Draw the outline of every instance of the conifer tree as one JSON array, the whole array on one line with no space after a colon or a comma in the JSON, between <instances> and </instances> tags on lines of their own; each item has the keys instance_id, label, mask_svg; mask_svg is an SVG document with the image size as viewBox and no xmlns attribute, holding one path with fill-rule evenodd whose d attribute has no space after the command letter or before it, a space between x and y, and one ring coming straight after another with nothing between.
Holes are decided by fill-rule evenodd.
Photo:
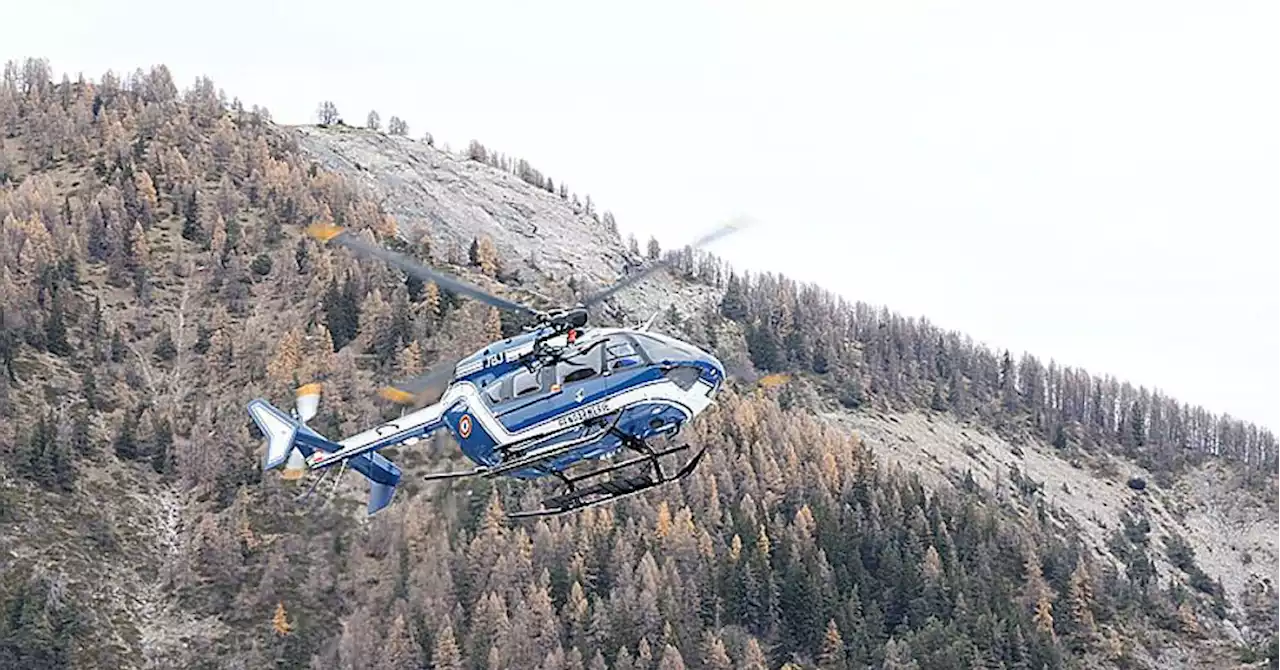
<instances>
[{"instance_id":1,"label":"conifer tree","mask_svg":"<svg viewBox=\"0 0 1280 670\"><path fill-rule=\"evenodd\" d=\"M647 244L647 256L650 260L654 260L658 259L661 253L661 249L656 237L651 236Z\"/></svg>"},{"instance_id":2,"label":"conifer tree","mask_svg":"<svg viewBox=\"0 0 1280 670\"><path fill-rule=\"evenodd\" d=\"M462 659L460 650L455 639L452 624L446 622L436 637L435 649L432 655L433 669L438 670L462 670Z\"/></svg>"},{"instance_id":3,"label":"conifer tree","mask_svg":"<svg viewBox=\"0 0 1280 670\"><path fill-rule=\"evenodd\" d=\"M1068 603L1071 619L1079 635L1086 639L1092 639L1098 634L1092 608L1093 593L1091 578L1086 569L1084 561L1080 561L1071 575L1068 590Z\"/></svg>"},{"instance_id":4,"label":"conifer tree","mask_svg":"<svg viewBox=\"0 0 1280 670\"><path fill-rule=\"evenodd\" d=\"M739 667L743 670L769 670L769 663L757 639L755 636L748 638Z\"/></svg>"},{"instance_id":5,"label":"conifer tree","mask_svg":"<svg viewBox=\"0 0 1280 670\"><path fill-rule=\"evenodd\" d=\"M287 612L282 602L279 602L274 612L272 626L276 634L281 636L290 634L292 630L292 625L288 622Z\"/></svg>"},{"instance_id":6,"label":"conifer tree","mask_svg":"<svg viewBox=\"0 0 1280 670\"><path fill-rule=\"evenodd\" d=\"M731 670L733 666L724 644L716 633L707 629L703 634L701 646L701 657L702 667L708 670Z\"/></svg>"},{"instance_id":7,"label":"conifer tree","mask_svg":"<svg viewBox=\"0 0 1280 670\"><path fill-rule=\"evenodd\" d=\"M387 631L386 640L382 650L383 656L379 667L391 670L414 670L420 667L421 650L418 644L414 639L403 614L396 613Z\"/></svg>"},{"instance_id":8,"label":"conifer tree","mask_svg":"<svg viewBox=\"0 0 1280 670\"><path fill-rule=\"evenodd\" d=\"M845 645L835 622L832 618L828 623L817 658L819 670L846 670Z\"/></svg>"},{"instance_id":9,"label":"conifer tree","mask_svg":"<svg viewBox=\"0 0 1280 670\"><path fill-rule=\"evenodd\" d=\"M686 666L678 649L668 643L664 648L663 653L657 666L657 670L685 670Z\"/></svg>"}]
</instances>

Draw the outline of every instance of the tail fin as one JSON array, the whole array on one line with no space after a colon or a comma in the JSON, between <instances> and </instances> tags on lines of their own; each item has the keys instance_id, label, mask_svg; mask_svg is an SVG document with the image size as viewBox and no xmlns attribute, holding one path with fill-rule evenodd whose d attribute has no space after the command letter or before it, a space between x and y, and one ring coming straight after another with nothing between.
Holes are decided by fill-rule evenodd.
<instances>
[{"instance_id":1,"label":"tail fin","mask_svg":"<svg viewBox=\"0 0 1280 670\"><path fill-rule=\"evenodd\" d=\"M255 399L248 404L248 412L267 439L267 449L263 464L264 471L280 466L294 453L299 452L308 460L317 454L332 454L342 450L342 445L330 441L263 399ZM364 452L346 459L348 465L370 481L370 490L366 514L371 515L387 506L391 502L402 472L394 463L375 452Z\"/></svg>"},{"instance_id":2,"label":"tail fin","mask_svg":"<svg viewBox=\"0 0 1280 670\"><path fill-rule=\"evenodd\" d=\"M285 413L264 400L256 399L249 403L248 411L259 428L267 438L267 449L263 465L264 470L276 468L285 462L293 448L300 425Z\"/></svg>"}]
</instances>

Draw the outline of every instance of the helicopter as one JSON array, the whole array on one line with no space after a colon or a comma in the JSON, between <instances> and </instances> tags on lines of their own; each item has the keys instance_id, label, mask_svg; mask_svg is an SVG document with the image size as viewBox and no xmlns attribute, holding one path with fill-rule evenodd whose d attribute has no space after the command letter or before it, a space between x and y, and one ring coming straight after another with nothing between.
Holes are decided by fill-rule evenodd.
<instances>
[{"instance_id":1,"label":"helicopter","mask_svg":"<svg viewBox=\"0 0 1280 670\"><path fill-rule=\"evenodd\" d=\"M319 242L343 247L356 254L382 260L423 281L529 318L521 333L489 344L464 357L445 360L419 375L381 390L383 398L418 409L335 442L306 425L318 410L320 383L305 384L297 389L294 409L288 414L261 397L248 402L248 412L267 440L264 471L282 466L286 479L297 479L309 470L324 472L306 496L338 465L358 471L371 483L366 510L369 517L391 504L402 470L378 451L388 448L414 445L440 429L449 431L474 467L467 470L425 474L427 480L509 477L525 481L551 477L559 481L560 492L543 499L541 509L507 512L509 518L552 516L609 503L688 477L702 460L706 447L696 450L674 471L663 468L660 458L692 450L688 444L656 449L649 441L676 436L684 425L710 406L725 380L725 366L713 355L689 343L652 330L657 314L632 327L588 327L588 309L673 262L671 258L657 261L578 301L575 306L544 311L498 296L361 238L348 229L317 221L305 231ZM697 249L747 225L740 217L689 244ZM608 463L583 472L590 464Z\"/></svg>"}]
</instances>

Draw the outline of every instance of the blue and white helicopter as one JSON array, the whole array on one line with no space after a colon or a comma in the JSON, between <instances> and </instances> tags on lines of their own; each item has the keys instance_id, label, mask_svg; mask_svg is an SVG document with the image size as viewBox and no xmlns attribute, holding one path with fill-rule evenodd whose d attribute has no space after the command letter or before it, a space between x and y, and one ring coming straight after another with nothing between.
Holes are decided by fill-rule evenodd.
<instances>
[{"instance_id":1,"label":"blue and white helicopter","mask_svg":"<svg viewBox=\"0 0 1280 670\"><path fill-rule=\"evenodd\" d=\"M407 405L431 404L335 443L306 425L318 408L320 384L299 387L294 413L287 413L260 398L250 402L247 410L267 440L264 470L284 466L284 477L292 478L338 465L356 470L371 482L366 514L372 515L390 503L403 473L378 450L417 443L440 428L450 431L475 467L471 470L428 474L425 479L510 476L524 481L550 476L562 483L562 491L543 500L543 509L510 513L511 517L547 516L603 504L684 478L694 470L706 450L701 448L673 473L663 469L660 458L690 449L689 444L655 450L650 439L672 436L710 405L725 379L725 369L716 357L686 342L650 330L656 314L644 324L629 328L586 327L589 308L670 263L663 260L628 276L568 308L546 312L489 294L477 287L425 267L405 256L370 244L340 227L314 224L307 230L313 237L389 263L422 280L497 307L533 317L522 334L496 342L459 360L446 361L419 376L383 390L383 397ZM741 227L739 219L708 234L691 245L697 248ZM622 449L636 453L633 457L611 462Z\"/></svg>"}]
</instances>

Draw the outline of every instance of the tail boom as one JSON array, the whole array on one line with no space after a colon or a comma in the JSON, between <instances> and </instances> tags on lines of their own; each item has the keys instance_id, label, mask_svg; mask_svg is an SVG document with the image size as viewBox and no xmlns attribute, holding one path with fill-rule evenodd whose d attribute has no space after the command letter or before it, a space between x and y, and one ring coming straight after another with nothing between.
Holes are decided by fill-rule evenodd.
<instances>
[{"instance_id":1,"label":"tail boom","mask_svg":"<svg viewBox=\"0 0 1280 670\"><path fill-rule=\"evenodd\" d=\"M248 404L248 412L267 439L267 449L263 464L265 470L275 468L286 462L295 449L304 456L308 467L315 469L317 461L324 467L345 461L348 465L369 480L371 488L367 506L367 514L372 515L390 503L401 477L401 470L391 461L367 448L349 447L330 441L263 399L255 399Z\"/></svg>"},{"instance_id":2,"label":"tail boom","mask_svg":"<svg viewBox=\"0 0 1280 670\"><path fill-rule=\"evenodd\" d=\"M367 453L403 444L412 444L445 426L443 419L443 406L438 404L426 407L400 418L344 439L337 443L330 442L313 433L314 437L324 444L313 444L313 451L307 453L306 464L311 469L322 469ZM299 442L305 442L312 439L305 435L299 435ZM325 444L338 447L328 449Z\"/></svg>"}]
</instances>

